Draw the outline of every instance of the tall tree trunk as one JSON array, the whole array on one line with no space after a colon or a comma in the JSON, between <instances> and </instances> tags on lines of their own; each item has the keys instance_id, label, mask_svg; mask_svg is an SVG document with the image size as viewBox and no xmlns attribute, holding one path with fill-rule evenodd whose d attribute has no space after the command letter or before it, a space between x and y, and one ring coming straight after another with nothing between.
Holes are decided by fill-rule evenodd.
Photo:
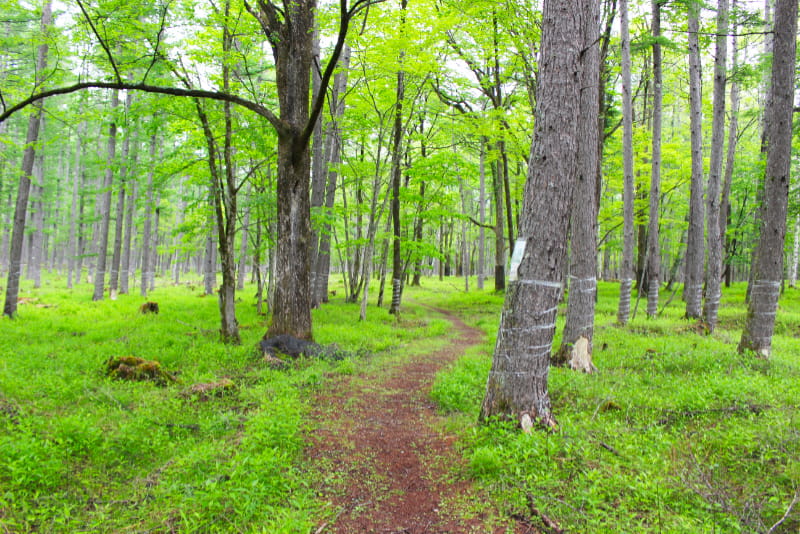
<instances>
[{"instance_id":1,"label":"tall tree trunk","mask_svg":"<svg viewBox=\"0 0 800 534\"><path fill-rule=\"evenodd\" d=\"M583 0L584 6L594 11L583 11L582 23L583 51L580 56L581 82L578 134L581 141L578 145L577 159L577 179L574 187L570 217L571 238L570 249L569 287L566 320L560 348L553 358L553 363L590 373L596 370L592 362L593 333L597 284L597 219L598 141L600 137L599 106L597 87L600 82L599 20L599 2Z\"/></svg>"},{"instance_id":2,"label":"tall tree trunk","mask_svg":"<svg viewBox=\"0 0 800 534\"><path fill-rule=\"evenodd\" d=\"M245 205L246 205L241 232L239 259L237 270L237 275L236 290L243 290L244 286L247 267L247 260L248 238L250 227L251 212L250 201L250 188L249 185L245 198Z\"/></svg>"},{"instance_id":3,"label":"tall tree trunk","mask_svg":"<svg viewBox=\"0 0 800 534\"><path fill-rule=\"evenodd\" d=\"M44 177L44 155L40 152L35 155L34 162L32 191L34 195L34 199L32 205L33 210L30 215L34 231L30 235L30 240L28 270L28 278L33 281L34 288L41 288L41 271L45 253L44 246L44 188L42 184Z\"/></svg>"},{"instance_id":4,"label":"tall tree trunk","mask_svg":"<svg viewBox=\"0 0 800 534\"><path fill-rule=\"evenodd\" d=\"M400 208L400 193L403 139L403 103L405 91L405 73L403 69L405 52L401 49L399 59L399 69L397 73L396 99L392 141L392 194L391 209L393 237L392 244L392 300L388 313L399 315L400 309L403 284L403 264L401 256L401 231ZM401 34L404 30L407 0L401 0Z\"/></svg>"},{"instance_id":5,"label":"tall tree trunk","mask_svg":"<svg viewBox=\"0 0 800 534\"><path fill-rule=\"evenodd\" d=\"M147 183L142 241L141 279L140 295L146 298L148 290L150 278L153 276L152 269L154 250L151 250L152 232L152 221L154 208L153 203L153 185L155 161L155 155L157 139L155 133L151 135L149 153L149 169L147 177Z\"/></svg>"},{"instance_id":6,"label":"tall tree trunk","mask_svg":"<svg viewBox=\"0 0 800 534\"><path fill-rule=\"evenodd\" d=\"M330 244L332 227L329 222L334 204L341 152L341 134L339 126L339 122L343 114L345 105L344 100L347 86L350 58L350 47L345 44L339 63L340 70L336 75L331 96L331 121L325 141L325 155L327 183L325 193L325 209L327 216L320 232L318 252L316 256L314 296L311 304L315 306L328 301L328 283L330 271Z\"/></svg>"},{"instance_id":7,"label":"tall tree trunk","mask_svg":"<svg viewBox=\"0 0 800 534\"><path fill-rule=\"evenodd\" d=\"M132 132L128 129L126 129L122 150L121 159L121 164L119 174L119 187L116 208L116 220L114 241L109 283L109 295L111 300L116 300L118 292L122 252L123 232L125 213L125 199L127 191L129 164L128 160L129 156ZM133 97L133 91L128 91L125 103L125 115L129 118Z\"/></svg>"},{"instance_id":8,"label":"tall tree trunk","mask_svg":"<svg viewBox=\"0 0 800 534\"><path fill-rule=\"evenodd\" d=\"M730 223L731 215L730 197L738 134L739 92L739 84L735 75L731 81L730 98L730 120L728 130L728 138L727 153L720 206L720 238L724 246L723 274L726 287L730 287L732 274L731 261L732 251L736 244L727 237L727 228ZM732 32L731 42L732 52L732 72L736 73L738 69L738 51L737 26L734 21ZM733 13L737 8L737 1L733 0L732 5Z\"/></svg>"},{"instance_id":9,"label":"tall tree trunk","mask_svg":"<svg viewBox=\"0 0 800 534\"><path fill-rule=\"evenodd\" d=\"M29 117L20 178L17 194L9 257L9 266L3 314L11 318L16 315L20 280L22 251L33 167L35 156L35 146L38 140L43 108L43 102L39 101L33 104L33 111ZM40 87L46 75L48 45L46 41L37 47L36 74L36 85ZM44 0L40 26L42 35L46 35L49 28L52 24L52 12L50 0Z\"/></svg>"},{"instance_id":10,"label":"tall tree trunk","mask_svg":"<svg viewBox=\"0 0 800 534\"><path fill-rule=\"evenodd\" d=\"M505 416L520 423L526 429L534 420L550 426L555 426L547 386L548 369L558 303L562 295L569 207L577 173L578 125L581 80L580 59L583 43L579 18L573 15L592 8L578 0L544 0L542 22L542 43L534 138L532 146L518 241L522 257L517 276L511 276L502 314L493 360L479 419L484 421L493 416Z\"/></svg>"},{"instance_id":11,"label":"tall tree trunk","mask_svg":"<svg viewBox=\"0 0 800 534\"><path fill-rule=\"evenodd\" d=\"M623 253L620 277L621 279L620 295L617 316L618 323L622 325L627 324L630 314L631 289L633 284L634 268L633 256L634 252L634 192L633 147L633 120L631 67L628 0L620 0L621 45L623 116Z\"/></svg>"},{"instance_id":12,"label":"tall tree trunk","mask_svg":"<svg viewBox=\"0 0 800 534\"><path fill-rule=\"evenodd\" d=\"M699 2L693 1L689 5L688 33L689 83L691 146L691 177L684 288L685 316L689 319L700 318L702 310L702 295L704 264L704 232L703 171L704 167L702 146L703 142L702 131L702 75L699 42L699 20L701 7Z\"/></svg>"},{"instance_id":13,"label":"tall tree trunk","mask_svg":"<svg viewBox=\"0 0 800 534\"><path fill-rule=\"evenodd\" d=\"M500 292L506 290L505 269L505 263L506 259L504 231L503 210L502 175L500 177L502 165L499 161L492 162L495 214L495 291Z\"/></svg>"},{"instance_id":14,"label":"tall tree trunk","mask_svg":"<svg viewBox=\"0 0 800 534\"><path fill-rule=\"evenodd\" d=\"M123 248L120 265L120 294L129 294L129 286L130 280L134 278L134 264L132 256L133 219L136 208L136 204L138 188L138 182L135 178L127 184L128 194L127 206L125 216ZM136 169L136 165L139 142L135 142L132 160L132 167Z\"/></svg>"},{"instance_id":15,"label":"tall tree trunk","mask_svg":"<svg viewBox=\"0 0 800 534\"><path fill-rule=\"evenodd\" d=\"M720 192L722 176L723 151L725 128L726 66L728 30L728 0L718 0L717 16L716 58L715 60L712 135L709 176L707 188L707 231L708 255L706 279L706 296L704 308L704 318L709 332L716 328L721 292L722 258L722 242L720 232Z\"/></svg>"},{"instance_id":16,"label":"tall tree trunk","mask_svg":"<svg viewBox=\"0 0 800 534\"><path fill-rule=\"evenodd\" d=\"M479 174L479 228L478 255L477 286L481 291L484 287L485 267L486 262L485 253L485 230L486 206L485 162L485 146L481 138L480 151Z\"/></svg>"},{"instance_id":17,"label":"tall tree trunk","mask_svg":"<svg viewBox=\"0 0 800 534\"><path fill-rule=\"evenodd\" d=\"M69 236L67 257L68 261L67 288L72 290L73 284L73 276L76 283L80 281L80 273L75 270L78 255L77 226L79 194L79 188L82 170L82 138L86 130L86 122L82 121L79 125L76 132L75 151L75 155L72 172L72 193L69 217Z\"/></svg>"},{"instance_id":18,"label":"tall tree trunk","mask_svg":"<svg viewBox=\"0 0 800 534\"><path fill-rule=\"evenodd\" d=\"M767 163L764 187L764 205L761 213L763 218L754 267L754 273L746 322L739 346L740 353L750 349L762 357L770 357L777 305L783 276L783 251L785 238L790 176L792 130L792 114L794 94L798 0L776 0L773 45L774 49L771 82L765 122L766 129Z\"/></svg>"},{"instance_id":19,"label":"tall tree trunk","mask_svg":"<svg viewBox=\"0 0 800 534\"><path fill-rule=\"evenodd\" d=\"M660 282L660 252L659 221L661 158L662 102L662 85L663 81L662 68L662 57L660 40L661 34L660 25L661 11L660 0L652 0L653 63L653 121L651 175L649 198L649 218L647 242L648 246L647 272L648 284L647 315L652 318L656 316L658 309Z\"/></svg>"},{"instance_id":20,"label":"tall tree trunk","mask_svg":"<svg viewBox=\"0 0 800 534\"><path fill-rule=\"evenodd\" d=\"M98 200L98 214L100 218L95 246L97 256L94 283L93 301L103 300L104 294L110 223L111 204L114 173L117 128L115 116L119 102L119 90L113 90L111 97L111 122L109 126L106 168L101 191Z\"/></svg>"},{"instance_id":21,"label":"tall tree trunk","mask_svg":"<svg viewBox=\"0 0 800 534\"><path fill-rule=\"evenodd\" d=\"M798 275L798 265L800 262L800 214L795 216L792 260L789 271L789 283L790 287L796 287Z\"/></svg>"}]
</instances>

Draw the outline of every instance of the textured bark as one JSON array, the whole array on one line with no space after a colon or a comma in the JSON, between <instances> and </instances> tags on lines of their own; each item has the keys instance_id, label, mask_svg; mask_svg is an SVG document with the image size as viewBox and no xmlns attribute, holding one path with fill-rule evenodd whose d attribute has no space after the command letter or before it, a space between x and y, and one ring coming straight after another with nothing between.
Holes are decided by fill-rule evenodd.
<instances>
[{"instance_id":1,"label":"textured bark","mask_svg":"<svg viewBox=\"0 0 800 534\"><path fill-rule=\"evenodd\" d=\"M634 186L633 163L633 115L631 85L631 67L628 0L620 0L621 45L623 116L623 252L620 277L621 281L620 294L617 316L618 323L622 325L627 324L630 314L631 289L633 284L634 268L633 262L634 246Z\"/></svg>"},{"instance_id":2,"label":"textured bark","mask_svg":"<svg viewBox=\"0 0 800 534\"><path fill-rule=\"evenodd\" d=\"M574 14L582 11L584 6L576 0L544 0L542 22L542 44L534 137L520 223L520 237L525 243L517 279L510 281L506 296L491 369L480 414L481 421L496 416L509 417L527 428L534 420L549 426L555 426L547 388L548 367L558 305L562 292L569 208L577 172L576 155L578 148L578 122L581 79L579 58L583 45L579 20Z\"/></svg>"},{"instance_id":3,"label":"textured bark","mask_svg":"<svg viewBox=\"0 0 800 534\"><path fill-rule=\"evenodd\" d=\"M401 172L404 127L403 126L403 103L405 96L405 73L402 66L404 62L404 51L401 50L399 60L400 68L397 73L396 98L392 139L391 157L392 161L391 175L392 183L391 215L392 219L392 300L388 313L399 315L400 309L404 275L401 254L400 186L401 182ZM401 0L401 26L404 25L407 0Z\"/></svg>"},{"instance_id":4,"label":"textured bark","mask_svg":"<svg viewBox=\"0 0 800 534\"><path fill-rule=\"evenodd\" d=\"M132 133L127 129L123 143L121 158L121 164L119 174L119 180L120 184L118 192L117 202L115 211L116 219L114 241L111 267L109 281L109 296L113 301L117 296L119 283L123 238L123 231L125 215L125 201L128 184L129 155L131 139ZM125 115L129 117L133 98L133 92L128 92L125 103Z\"/></svg>"},{"instance_id":5,"label":"textured bark","mask_svg":"<svg viewBox=\"0 0 800 534\"><path fill-rule=\"evenodd\" d=\"M708 256L706 276L706 297L704 305L704 317L707 328L712 331L716 328L721 292L722 258L722 242L719 230L720 220L720 193L722 176L723 151L725 128L725 106L728 17L728 0L719 0L717 12L717 29L714 80L712 135L709 176L707 187L707 240Z\"/></svg>"},{"instance_id":6,"label":"textured bark","mask_svg":"<svg viewBox=\"0 0 800 534\"><path fill-rule=\"evenodd\" d=\"M765 118L767 154L767 162L764 189L764 205L761 211L763 219L753 267L754 273L746 322L739 346L739 352L751 350L763 357L769 357L783 272L783 250L785 237L790 176L792 130L792 111L794 96L794 78L796 62L796 45L798 0L776 0L773 45L774 49L770 91Z\"/></svg>"},{"instance_id":7,"label":"textured bark","mask_svg":"<svg viewBox=\"0 0 800 534\"><path fill-rule=\"evenodd\" d=\"M647 317L655 317L658 311L660 280L660 252L659 221L661 158L662 106L663 97L662 92L662 54L660 40L660 0L652 0L653 60L653 115L651 175L649 195L649 217L647 243Z\"/></svg>"},{"instance_id":8,"label":"textured bark","mask_svg":"<svg viewBox=\"0 0 800 534\"><path fill-rule=\"evenodd\" d=\"M104 296L110 222L112 191L114 175L114 164L115 160L117 127L114 115L119 103L119 95L117 90L113 90L111 98L111 122L109 126L106 168L100 194L98 200L98 208L97 212L100 219L97 233L95 237L96 263L92 301L102 300Z\"/></svg>"},{"instance_id":9,"label":"textured bark","mask_svg":"<svg viewBox=\"0 0 800 534\"><path fill-rule=\"evenodd\" d=\"M798 275L798 265L800 262L800 215L795 216L792 259L789 271L789 283L790 287L796 287Z\"/></svg>"},{"instance_id":10,"label":"textured bark","mask_svg":"<svg viewBox=\"0 0 800 534\"><path fill-rule=\"evenodd\" d=\"M700 3L692 2L688 6L689 12L688 27L689 95L691 142L691 177L684 288L685 316L690 319L696 319L701 316L703 275L704 269L704 236L703 171L704 167L702 146L703 142L702 131L702 77L699 43L699 27Z\"/></svg>"},{"instance_id":11,"label":"textured bark","mask_svg":"<svg viewBox=\"0 0 800 534\"><path fill-rule=\"evenodd\" d=\"M732 278L732 268L730 259L735 249L735 240L727 238L727 228L730 223L731 215L730 197L738 134L738 118L740 97L739 84L736 77L732 77L730 93L730 118L728 132L727 154L720 206L720 238L724 244L723 274L725 278L726 287L730 286ZM737 72L738 68L737 26L734 22L731 32L732 64L732 72ZM732 11L736 13L737 3L736 0L732 1Z\"/></svg>"},{"instance_id":12,"label":"textured bark","mask_svg":"<svg viewBox=\"0 0 800 534\"><path fill-rule=\"evenodd\" d=\"M497 293L506 290L505 270L506 260L504 231L503 212L502 177L501 175L502 164L495 160L491 165L492 169L495 215L495 259L494 288Z\"/></svg>"},{"instance_id":13,"label":"textured bark","mask_svg":"<svg viewBox=\"0 0 800 534\"><path fill-rule=\"evenodd\" d=\"M25 147L23 157L15 207L9 257L9 266L3 314L11 318L16 315L20 280L22 251L30 190L35 154L35 146L38 140L39 131L42 115L43 103L40 101L34 104L34 109L29 118L28 122ZM46 42L38 45L36 65L37 69L37 85L41 84L46 74L48 47ZM44 1L41 22L42 34L46 34L49 27L52 23L52 15L51 4L49 0Z\"/></svg>"},{"instance_id":14,"label":"textured bark","mask_svg":"<svg viewBox=\"0 0 800 534\"><path fill-rule=\"evenodd\" d=\"M571 235L570 248L569 286L566 321L562 337L561 346L552 359L554 365L566 365L573 369L590 373L596 370L592 362L593 333L597 284L597 231L599 154L597 148L600 137L599 104L597 89L600 79L599 20L599 3L583 0L582 14L583 52L580 57L581 79L580 104L578 135L581 141L578 145L577 179L574 187L570 220Z\"/></svg>"},{"instance_id":15,"label":"textured bark","mask_svg":"<svg viewBox=\"0 0 800 534\"><path fill-rule=\"evenodd\" d=\"M79 195L79 187L82 168L82 138L86 129L86 122L82 121L77 128L75 146L75 153L72 171L72 192L69 217L69 230L67 260L67 288L71 289L73 286L73 277L75 282L79 282L80 274L75 269L78 255L77 246L77 223Z\"/></svg>"}]
</instances>

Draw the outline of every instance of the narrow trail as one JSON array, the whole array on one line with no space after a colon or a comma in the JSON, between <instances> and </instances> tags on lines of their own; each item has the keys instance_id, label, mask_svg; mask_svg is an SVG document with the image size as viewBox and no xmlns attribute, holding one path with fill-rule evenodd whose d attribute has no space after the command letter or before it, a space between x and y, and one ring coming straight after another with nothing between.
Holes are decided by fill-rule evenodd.
<instances>
[{"instance_id":1,"label":"narrow trail","mask_svg":"<svg viewBox=\"0 0 800 534\"><path fill-rule=\"evenodd\" d=\"M482 342L483 334L446 310L433 309L451 322L456 332L449 344L437 351L413 356L399 366L373 370L361 375L347 377L331 391L319 397L316 405L321 407L309 456L329 474L320 491L335 507L334 517L318 527L317 533L368 534L411 534L500 533L515 528L498 519L487 499L479 493L461 473L467 472L463 460L453 446L456 437L444 434L441 429L444 418L436 414L435 404L427 398L436 372L459 357L469 348Z\"/></svg>"}]
</instances>

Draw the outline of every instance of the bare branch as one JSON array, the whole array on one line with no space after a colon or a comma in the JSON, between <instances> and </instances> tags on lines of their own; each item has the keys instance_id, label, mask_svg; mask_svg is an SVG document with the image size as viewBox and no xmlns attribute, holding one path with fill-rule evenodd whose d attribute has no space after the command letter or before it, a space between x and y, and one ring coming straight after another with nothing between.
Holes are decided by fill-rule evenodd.
<instances>
[{"instance_id":1,"label":"bare branch","mask_svg":"<svg viewBox=\"0 0 800 534\"><path fill-rule=\"evenodd\" d=\"M157 33L151 61L142 79L142 83L144 84L150 72L158 60L161 56L159 49L162 36L165 30L166 18L168 8L168 4L166 4L161 13L160 27Z\"/></svg>"},{"instance_id":2,"label":"bare branch","mask_svg":"<svg viewBox=\"0 0 800 534\"><path fill-rule=\"evenodd\" d=\"M275 115L271 110L260 104L232 94L198 89L184 89L172 87L166 87L147 85L142 83L106 82L91 81L93 82L81 82L73 85L40 92L29 97L0 114L0 124L16 112L36 102L52 96L68 94L91 88L129 90L182 97L201 98L233 103L254 112L268 120L279 134L285 134L289 132L289 126Z\"/></svg>"},{"instance_id":3,"label":"bare branch","mask_svg":"<svg viewBox=\"0 0 800 534\"><path fill-rule=\"evenodd\" d=\"M86 20L107 56L115 74L118 83L122 83L122 79L112 54L106 43L100 35L96 27L92 21L81 0L76 0Z\"/></svg>"}]
</instances>

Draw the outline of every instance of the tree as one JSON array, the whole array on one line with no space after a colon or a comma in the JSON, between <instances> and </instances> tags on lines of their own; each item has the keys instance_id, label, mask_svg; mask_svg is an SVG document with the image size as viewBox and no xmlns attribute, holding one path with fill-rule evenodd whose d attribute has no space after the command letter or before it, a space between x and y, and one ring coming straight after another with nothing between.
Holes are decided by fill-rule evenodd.
<instances>
[{"instance_id":1,"label":"tree","mask_svg":"<svg viewBox=\"0 0 800 534\"><path fill-rule=\"evenodd\" d=\"M572 368L590 373L595 370L592 360L592 352L597 282L597 256L598 160L599 154L597 148L600 137L599 104L597 90L600 80L599 19L599 2L586 2L595 11L583 11L582 23L583 49L581 56L581 81L579 122L578 171L570 213L570 259L567 316L560 348L553 358L553 364L568 365Z\"/></svg>"},{"instance_id":2,"label":"tree","mask_svg":"<svg viewBox=\"0 0 800 534\"><path fill-rule=\"evenodd\" d=\"M623 122L623 254L621 270L621 279L620 296L617 317L618 324L626 325L630 314L630 302L634 271L633 259L634 247L634 179L633 156L633 111L631 89L631 64L628 7L628 0L620 0L621 50L622 76Z\"/></svg>"},{"instance_id":3,"label":"tree","mask_svg":"<svg viewBox=\"0 0 800 534\"><path fill-rule=\"evenodd\" d=\"M595 0L545 0L543 7L541 60L536 102L535 128L519 232L520 237L513 256L520 258L517 273L507 290L492 364L480 413L480 421L496 416L508 417L528 428L534 420L550 427L555 425L547 387L548 368L558 303L562 294L568 215L577 173L578 125L581 79L581 55L584 45L579 18L574 13L585 12Z\"/></svg>"},{"instance_id":4,"label":"tree","mask_svg":"<svg viewBox=\"0 0 800 534\"><path fill-rule=\"evenodd\" d=\"M699 38L699 22L701 5L693 0L689 5L688 30L689 82L691 154L691 179L685 269L684 297L686 304L685 318L696 319L701 316L702 294L702 281L704 261L704 237L703 226L704 218L703 193L702 108L702 77Z\"/></svg>"},{"instance_id":5,"label":"tree","mask_svg":"<svg viewBox=\"0 0 800 534\"><path fill-rule=\"evenodd\" d=\"M708 256L706 278L706 296L704 308L704 317L708 330L713 331L716 325L721 292L722 258L722 237L719 230L720 224L720 192L722 177L723 149L725 129L725 110L726 68L728 20L728 0L718 0L717 19L716 60L715 58L712 135L709 177L707 188L707 230Z\"/></svg>"},{"instance_id":6,"label":"tree","mask_svg":"<svg viewBox=\"0 0 800 534\"><path fill-rule=\"evenodd\" d=\"M3 314L11 318L16 314L21 272L21 261L26 217L36 148L43 111L43 102L37 101L34 105L34 109L29 118L20 178L15 207L9 258L9 266ZM35 86L40 87L46 78L46 70L49 45L46 40L48 30L52 23L52 12L50 0L44 0L41 18L41 25L42 35L45 40L37 46L36 77Z\"/></svg>"},{"instance_id":7,"label":"tree","mask_svg":"<svg viewBox=\"0 0 800 534\"><path fill-rule=\"evenodd\" d=\"M767 160L764 184L761 230L756 250L746 323L739 345L739 352L752 351L762 357L770 357L777 305L783 274L783 253L786 229L788 200L789 196L793 108L796 62L796 48L798 0L776 0L773 37L773 62L765 121L765 137L767 152Z\"/></svg>"},{"instance_id":8,"label":"tree","mask_svg":"<svg viewBox=\"0 0 800 534\"><path fill-rule=\"evenodd\" d=\"M658 309L660 282L660 255L659 212L661 189L661 152L663 83L662 64L661 31L661 0L652 0L652 31L653 41L652 45L653 85L653 122L650 187L649 194L649 219L647 237L647 278L648 282L647 315L652 318L656 316Z\"/></svg>"}]
</instances>

